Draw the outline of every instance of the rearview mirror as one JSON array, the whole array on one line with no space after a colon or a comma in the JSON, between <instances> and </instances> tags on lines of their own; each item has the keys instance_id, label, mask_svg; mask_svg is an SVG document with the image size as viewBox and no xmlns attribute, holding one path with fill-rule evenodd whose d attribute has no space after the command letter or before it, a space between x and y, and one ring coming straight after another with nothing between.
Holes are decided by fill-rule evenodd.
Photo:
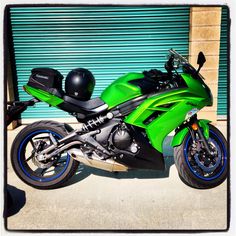
<instances>
[{"instance_id":1,"label":"rearview mirror","mask_svg":"<svg viewBox=\"0 0 236 236\"><path fill-rule=\"evenodd\" d=\"M197 63L199 66L198 70L195 72L198 74L201 68L204 64L206 61L206 59L203 53L204 52L199 52L198 56Z\"/></svg>"},{"instance_id":2,"label":"rearview mirror","mask_svg":"<svg viewBox=\"0 0 236 236\"><path fill-rule=\"evenodd\" d=\"M204 52L199 52L198 56L197 63L199 65L200 69L206 61L206 59L203 53Z\"/></svg>"}]
</instances>

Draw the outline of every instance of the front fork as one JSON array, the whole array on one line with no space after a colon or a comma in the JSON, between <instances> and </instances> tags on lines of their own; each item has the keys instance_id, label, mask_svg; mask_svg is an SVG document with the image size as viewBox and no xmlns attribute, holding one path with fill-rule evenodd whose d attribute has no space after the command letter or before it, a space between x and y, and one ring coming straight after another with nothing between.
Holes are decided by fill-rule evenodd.
<instances>
[{"instance_id":1,"label":"front fork","mask_svg":"<svg viewBox=\"0 0 236 236\"><path fill-rule=\"evenodd\" d=\"M184 139L189 132L190 132L191 135L193 139L193 141L196 141L196 132L202 141L204 146L205 146L206 150L210 155L211 153L208 142L207 141L209 138L209 123L212 121L207 120L197 119L197 115L193 115L189 120L184 123L179 127L176 129L176 133L172 141L171 146L173 147L181 145Z\"/></svg>"},{"instance_id":2,"label":"front fork","mask_svg":"<svg viewBox=\"0 0 236 236\"><path fill-rule=\"evenodd\" d=\"M205 124L200 123L198 119L197 120L197 115L194 115L187 124L192 138L193 140L193 142L202 141L203 144L205 149L207 152L207 154L212 155L215 153L211 151L208 143L207 140L209 137L209 127L207 124L207 128ZM197 140L196 137L196 135L197 133L200 139ZM205 136L203 132L202 129L204 130L205 134ZM205 137L206 134L207 137ZM204 129L205 127L205 131ZM201 127L202 126L204 127Z\"/></svg>"}]
</instances>

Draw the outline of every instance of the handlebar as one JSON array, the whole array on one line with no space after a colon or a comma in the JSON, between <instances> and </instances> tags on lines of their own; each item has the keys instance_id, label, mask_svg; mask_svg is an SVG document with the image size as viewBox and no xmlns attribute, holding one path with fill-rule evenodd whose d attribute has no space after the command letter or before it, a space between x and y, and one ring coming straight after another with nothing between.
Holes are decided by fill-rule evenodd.
<instances>
[{"instance_id":1,"label":"handlebar","mask_svg":"<svg viewBox=\"0 0 236 236\"><path fill-rule=\"evenodd\" d=\"M174 56L172 55L171 54L168 60L165 64L165 69L167 70L168 74L172 74L171 73L174 68Z\"/></svg>"}]
</instances>

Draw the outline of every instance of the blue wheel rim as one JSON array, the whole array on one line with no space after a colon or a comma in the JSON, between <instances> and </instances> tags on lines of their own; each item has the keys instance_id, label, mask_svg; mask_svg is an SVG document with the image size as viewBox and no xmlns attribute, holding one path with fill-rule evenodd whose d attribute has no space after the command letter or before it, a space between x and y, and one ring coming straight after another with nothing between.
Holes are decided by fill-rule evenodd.
<instances>
[{"instance_id":1,"label":"blue wheel rim","mask_svg":"<svg viewBox=\"0 0 236 236\"><path fill-rule=\"evenodd\" d=\"M196 177L205 181L210 181L216 179L221 176L221 175L224 171L226 167L227 163L227 153L226 148L223 142L219 136L214 132L211 130L210 129L210 134L211 134L219 141L220 145L222 148L222 150L219 150L223 153L222 155L223 165L220 170L217 174L211 177L204 177L196 173L190 164L188 158L188 154L187 152L189 143L191 139L191 135L189 135L185 144L184 149L184 154L185 160L190 170Z\"/></svg>"},{"instance_id":2,"label":"blue wheel rim","mask_svg":"<svg viewBox=\"0 0 236 236\"><path fill-rule=\"evenodd\" d=\"M45 133L49 133L53 134L56 138L62 138L62 136L57 133L50 130L38 130L28 134L23 140L21 143L17 153L18 161L22 170L26 176L35 181L42 182L47 182L52 181L60 177L66 170L69 164L70 158L68 154L67 155L66 163L63 169L57 174L50 177L40 177L30 174L23 164L22 155L22 150L24 147L26 148L28 141L34 136L38 134ZM32 171L33 173L33 170Z\"/></svg>"}]
</instances>

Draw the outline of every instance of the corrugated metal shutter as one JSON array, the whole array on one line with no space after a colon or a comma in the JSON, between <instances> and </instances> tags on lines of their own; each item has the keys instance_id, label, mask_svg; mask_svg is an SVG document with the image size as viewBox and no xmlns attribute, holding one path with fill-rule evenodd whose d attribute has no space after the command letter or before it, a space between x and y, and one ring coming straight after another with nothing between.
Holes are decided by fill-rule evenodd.
<instances>
[{"instance_id":1,"label":"corrugated metal shutter","mask_svg":"<svg viewBox=\"0 0 236 236\"><path fill-rule=\"evenodd\" d=\"M220 115L226 115L227 113L227 97L228 77L228 60L227 56L228 42L228 10L226 7L222 7L221 26L220 48L220 53L219 70L218 91L218 103L217 114Z\"/></svg>"},{"instance_id":2,"label":"corrugated metal shutter","mask_svg":"<svg viewBox=\"0 0 236 236\"><path fill-rule=\"evenodd\" d=\"M12 7L10 10L16 65L18 80L19 96L22 101L31 98L22 90L22 86L27 82L31 69L35 67L51 67L59 70L65 77L72 68L83 67L92 71L96 79L96 86L93 97L99 96L102 90L118 77L127 72L140 72L152 68L164 69L163 66L166 59L167 50L172 47L177 50L186 55L188 54L189 28L189 6L179 7L115 6L80 6L76 7ZM66 113L54 108L49 109L46 104L40 103L34 108L29 109L22 114L22 118L65 117Z\"/></svg>"}]
</instances>

